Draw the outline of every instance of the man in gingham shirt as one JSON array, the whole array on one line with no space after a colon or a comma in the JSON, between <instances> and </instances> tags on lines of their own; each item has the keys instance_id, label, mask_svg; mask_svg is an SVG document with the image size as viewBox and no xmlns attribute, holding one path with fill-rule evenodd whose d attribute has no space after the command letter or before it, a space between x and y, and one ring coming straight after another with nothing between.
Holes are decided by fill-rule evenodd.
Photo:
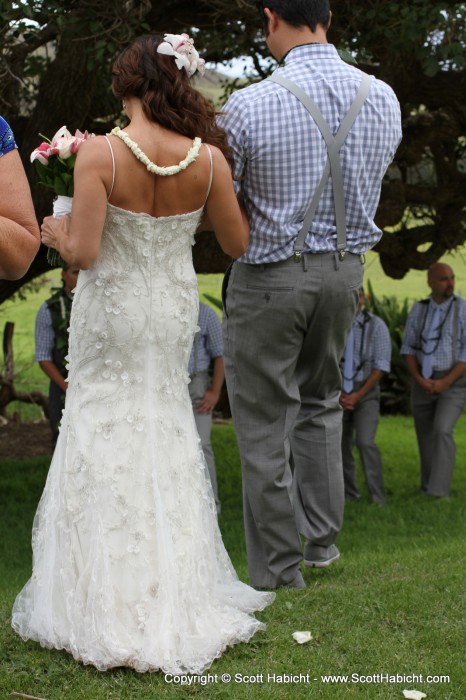
<instances>
[{"instance_id":1,"label":"man in gingham shirt","mask_svg":"<svg viewBox=\"0 0 466 700\"><path fill-rule=\"evenodd\" d=\"M391 338L385 322L379 317L364 309L365 299L363 288L360 293L358 314L354 320L346 344L342 364L343 383L340 404L344 410L343 417L342 452L345 492L345 500L354 500L360 497L356 479L355 461L353 451L353 437L359 452L368 492L372 502L382 506L385 502L385 493L381 455L375 440L380 411L380 379L390 371L391 355Z\"/></svg>"},{"instance_id":2,"label":"man in gingham shirt","mask_svg":"<svg viewBox=\"0 0 466 700\"><path fill-rule=\"evenodd\" d=\"M404 355L412 378L412 408L421 461L421 491L432 496L443 497L449 495L456 453L453 431L466 403L466 301L454 295L455 280L452 268L446 264L436 263L428 269L428 283L432 291L430 298L415 304L408 317L400 353Z\"/></svg>"},{"instance_id":3,"label":"man in gingham shirt","mask_svg":"<svg viewBox=\"0 0 466 700\"><path fill-rule=\"evenodd\" d=\"M59 427L62 415L67 387L67 379L66 357L68 353L68 331L71 309L72 294L77 284L79 269L63 263L61 277L63 286L56 290L52 297L42 304L37 314L35 322L35 359L50 381L49 388L49 421L52 432L52 440L54 445L58 437Z\"/></svg>"},{"instance_id":4,"label":"man in gingham shirt","mask_svg":"<svg viewBox=\"0 0 466 700\"><path fill-rule=\"evenodd\" d=\"M273 588L284 586L303 588L304 582L299 566L303 556L300 533L305 537L304 562L311 566L328 566L340 556L334 543L342 524L344 497L341 456L340 359L357 304L363 273L361 255L379 240L381 232L373 222L384 174L401 139L399 104L391 88L375 79L347 136L335 155L343 177L337 183L335 158L308 110L289 89L267 80L233 93L222 111L220 124L226 129L234 156L235 176L251 226L251 242L244 256L234 263L225 290L224 338L226 379L243 468L244 513L250 580L253 585ZM363 72L344 63L325 37L331 17L327 0L267 0L257 3L263 21L268 48L281 65L272 77L289 79L313 99L333 135L357 102L365 81ZM299 233L317 190L329 157L332 169L301 248ZM342 227L337 225L342 202L346 209ZM290 445L295 472L291 486ZM347 242L337 237L341 228Z\"/></svg>"},{"instance_id":5,"label":"man in gingham shirt","mask_svg":"<svg viewBox=\"0 0 466 700\"><path fill-rule=\"evenodd\" d=\"M198 323L199 329L195 336L188 366L191 381L189 385L189 392L193 407L194 415L215 498L217 513L220 513L221 505L218 490L215 460L211 442L212 412L218 402L224 381L223 343L222 332L222 327L215 311L204 303L200 302ZM213 366L212 379L208 371L213 360Z\"/></svg>"}]
</instances>

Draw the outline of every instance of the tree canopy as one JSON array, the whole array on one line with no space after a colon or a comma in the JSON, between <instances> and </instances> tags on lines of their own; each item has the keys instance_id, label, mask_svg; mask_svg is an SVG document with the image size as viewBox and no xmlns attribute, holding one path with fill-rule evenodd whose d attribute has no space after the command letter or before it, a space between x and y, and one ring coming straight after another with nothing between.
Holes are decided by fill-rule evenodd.
<instances>
[{"instance_id":1,"label":"tree canopy","mask_svg":"<svg viewBox=\"0 0 466 700\"><path fill-rule=\"evenodd\" d=\"M466 243L466 58L466 4L450 1L420 0L332 0L333 17L328 39L354 59L360 68L388 82L395 91L401 103L404 136L394 162L386 176L376 220L384 235L376 247L385 273L395 278L402 278L410 268L425 269L444 254ZM29 178L39 221L51 208L51 194L39 185L29 162L29 155L39 142L38 133L52 135L64 123L72 132L77 128L105 134L120 116L120 106L109 90L111 58L135 35L147 32L187 32L196 36L196 43L206 61L225 61L241 56L251 56L254 66L253 80L264 76L268 69L262 58L268 56L254 2L246 0L112 0L24 0L16 3L1 3L0 112L12 125ZM227 262L210 235L202 234L195 249L195 263L198 271L222 271ZM12 294L23 283L48 269L42 247L26 278L20 282L0 282L0 302Z\"/></svg>"}]
</instances>

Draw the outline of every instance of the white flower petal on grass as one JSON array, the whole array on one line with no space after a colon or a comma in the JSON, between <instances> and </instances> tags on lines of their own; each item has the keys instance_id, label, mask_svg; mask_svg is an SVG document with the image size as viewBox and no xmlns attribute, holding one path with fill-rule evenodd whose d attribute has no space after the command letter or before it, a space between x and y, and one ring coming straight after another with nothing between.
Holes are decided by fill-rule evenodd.
<instances>
[{"instance_id":1,"label":"white flower petal on grass","mask_svg":"<svg viewBox=\"0 0 466 700\"><path fill-rule=\"evenodd\" d=\"M308 642L312 640L312 636L310 631L297 631L292 634L293 639L299 644L303 644Z\"/></svg>"},{"instance_id":2,"label":"white flower petal on grass","mask_svg":"<svg viewBox=\"0 0 466 700\"><path fill-rule=\"evenodd\" d=\"M403 696L408 700L422 700L422 699L427 697L426 694L420 691L416 690L403 690Z\"/></svg>"}]
</instances>

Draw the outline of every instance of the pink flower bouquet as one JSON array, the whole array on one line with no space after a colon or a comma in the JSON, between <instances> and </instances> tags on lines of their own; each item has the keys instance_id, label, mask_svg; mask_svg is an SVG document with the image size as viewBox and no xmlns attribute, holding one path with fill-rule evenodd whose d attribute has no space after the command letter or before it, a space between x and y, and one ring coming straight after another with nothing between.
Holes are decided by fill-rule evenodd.
<instances>
[{"instance_id":1,"label":"pink flower bouquet","mask_svg":"<svg viewBox=\"0 0 466 700\"><path fill-rule=\"evenodd\" d=\"M73 136L64 126L56 132L51 141L43 141L32 153L30 159L35 165L41 184L52 189L57 195L73 197L73 174L77 153L82 143L90 137L87 131L83 133L78 130Z\"/></svg>"},{"instance_id":2,"label":"pink flower bouquet","mask_svg":"<svg viewBox=\"0 0 466 700\"><path fill-rule=\"evenodd\" d=\"M79 129L73 136L63 125L56 133L50 142L45 136L46 141L42 142L31 154L30 159L34 164L41 184L53 190L56 195L53 208L53 215L57 217L71 212L71 207L74 188L73 172L76 160L76 155L82 143L91 136L86 130L83 134ZM49 248L47 252L47 261L53 266L64 264L56 250Z\"/></svg>"}]
</instances>

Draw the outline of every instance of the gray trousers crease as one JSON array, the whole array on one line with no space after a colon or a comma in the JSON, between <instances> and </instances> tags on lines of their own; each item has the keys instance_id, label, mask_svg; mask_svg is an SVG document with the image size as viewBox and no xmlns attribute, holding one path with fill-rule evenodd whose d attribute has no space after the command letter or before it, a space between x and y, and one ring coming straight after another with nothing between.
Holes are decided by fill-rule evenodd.
<instances>
[{"instance_id":1,"label":"gray trousers crease","mask_svg":"<svg viewBox=\"0 0 466 700\"><path fill-rule=\"evenodd\" d=\"M194 409L194 416L197 429L199 435L204 456L208 469L210 479L215 499L217 511L219 514L221 507L218 490L217 478L215 460L211 441L212 417L212 413L197 413ZM194 408L197 403L201 401L210 384L210 379L208 371L196 373L192 378L188 386L190 397Z\"/></svg>"},{"instance_id":2,"label":"gray trousers crease","mask_svg":"<svg viewBox=\"0 0 466 700\"><path fill-rule=\"evenodd\" d=\"M345 495L349 498L355 498L359 496L359 492L356 480L356 468L353 450L354 441L359 453L368 492L372 502L383 504L385 500L382 463L380 451L375 442L375 437L378 425L380 412L380 388L376 386L364 396L353 411L344 411L343 418L342 452L345 487Z\"/></svg>"},{"instance_id":3,"label":"gray trousers crease","mask_svg":"<svg viewBox=\"0 0 466 700\"><path fill-rule=\"evenodd\" d=\"M362 282L363 267L358 256L347 255L337 266L333 254L305 255L305 264L297 264L291 259L278 264L259 266L235 263L228 283L224 321L224 352L227 386L242 463L245 529L250 579L254 586L273 587L291 582L297 574L302 555L300 533L314 544L326 546L334 542L342 523L344 501L341 457L340 360L347 334L357 308L358 290ZM290 467L289 451L291 445L293 474Z\"/></svg>"},{"instance_id":4,"label":"gray trousers crease","mask_svg":"<svg viewBox=\"0 0 466 700\"><path fill-rule=\"evenodd\" d=\"M466 403L466 375L463 375L444 392L436 395L431 395L424 391L416 382L412 382L412 409L421 462L421 490L433 496L448 496L456 458L456 447L453 435L453 430L461 414Z\"/></svg>"}]
</instances>

